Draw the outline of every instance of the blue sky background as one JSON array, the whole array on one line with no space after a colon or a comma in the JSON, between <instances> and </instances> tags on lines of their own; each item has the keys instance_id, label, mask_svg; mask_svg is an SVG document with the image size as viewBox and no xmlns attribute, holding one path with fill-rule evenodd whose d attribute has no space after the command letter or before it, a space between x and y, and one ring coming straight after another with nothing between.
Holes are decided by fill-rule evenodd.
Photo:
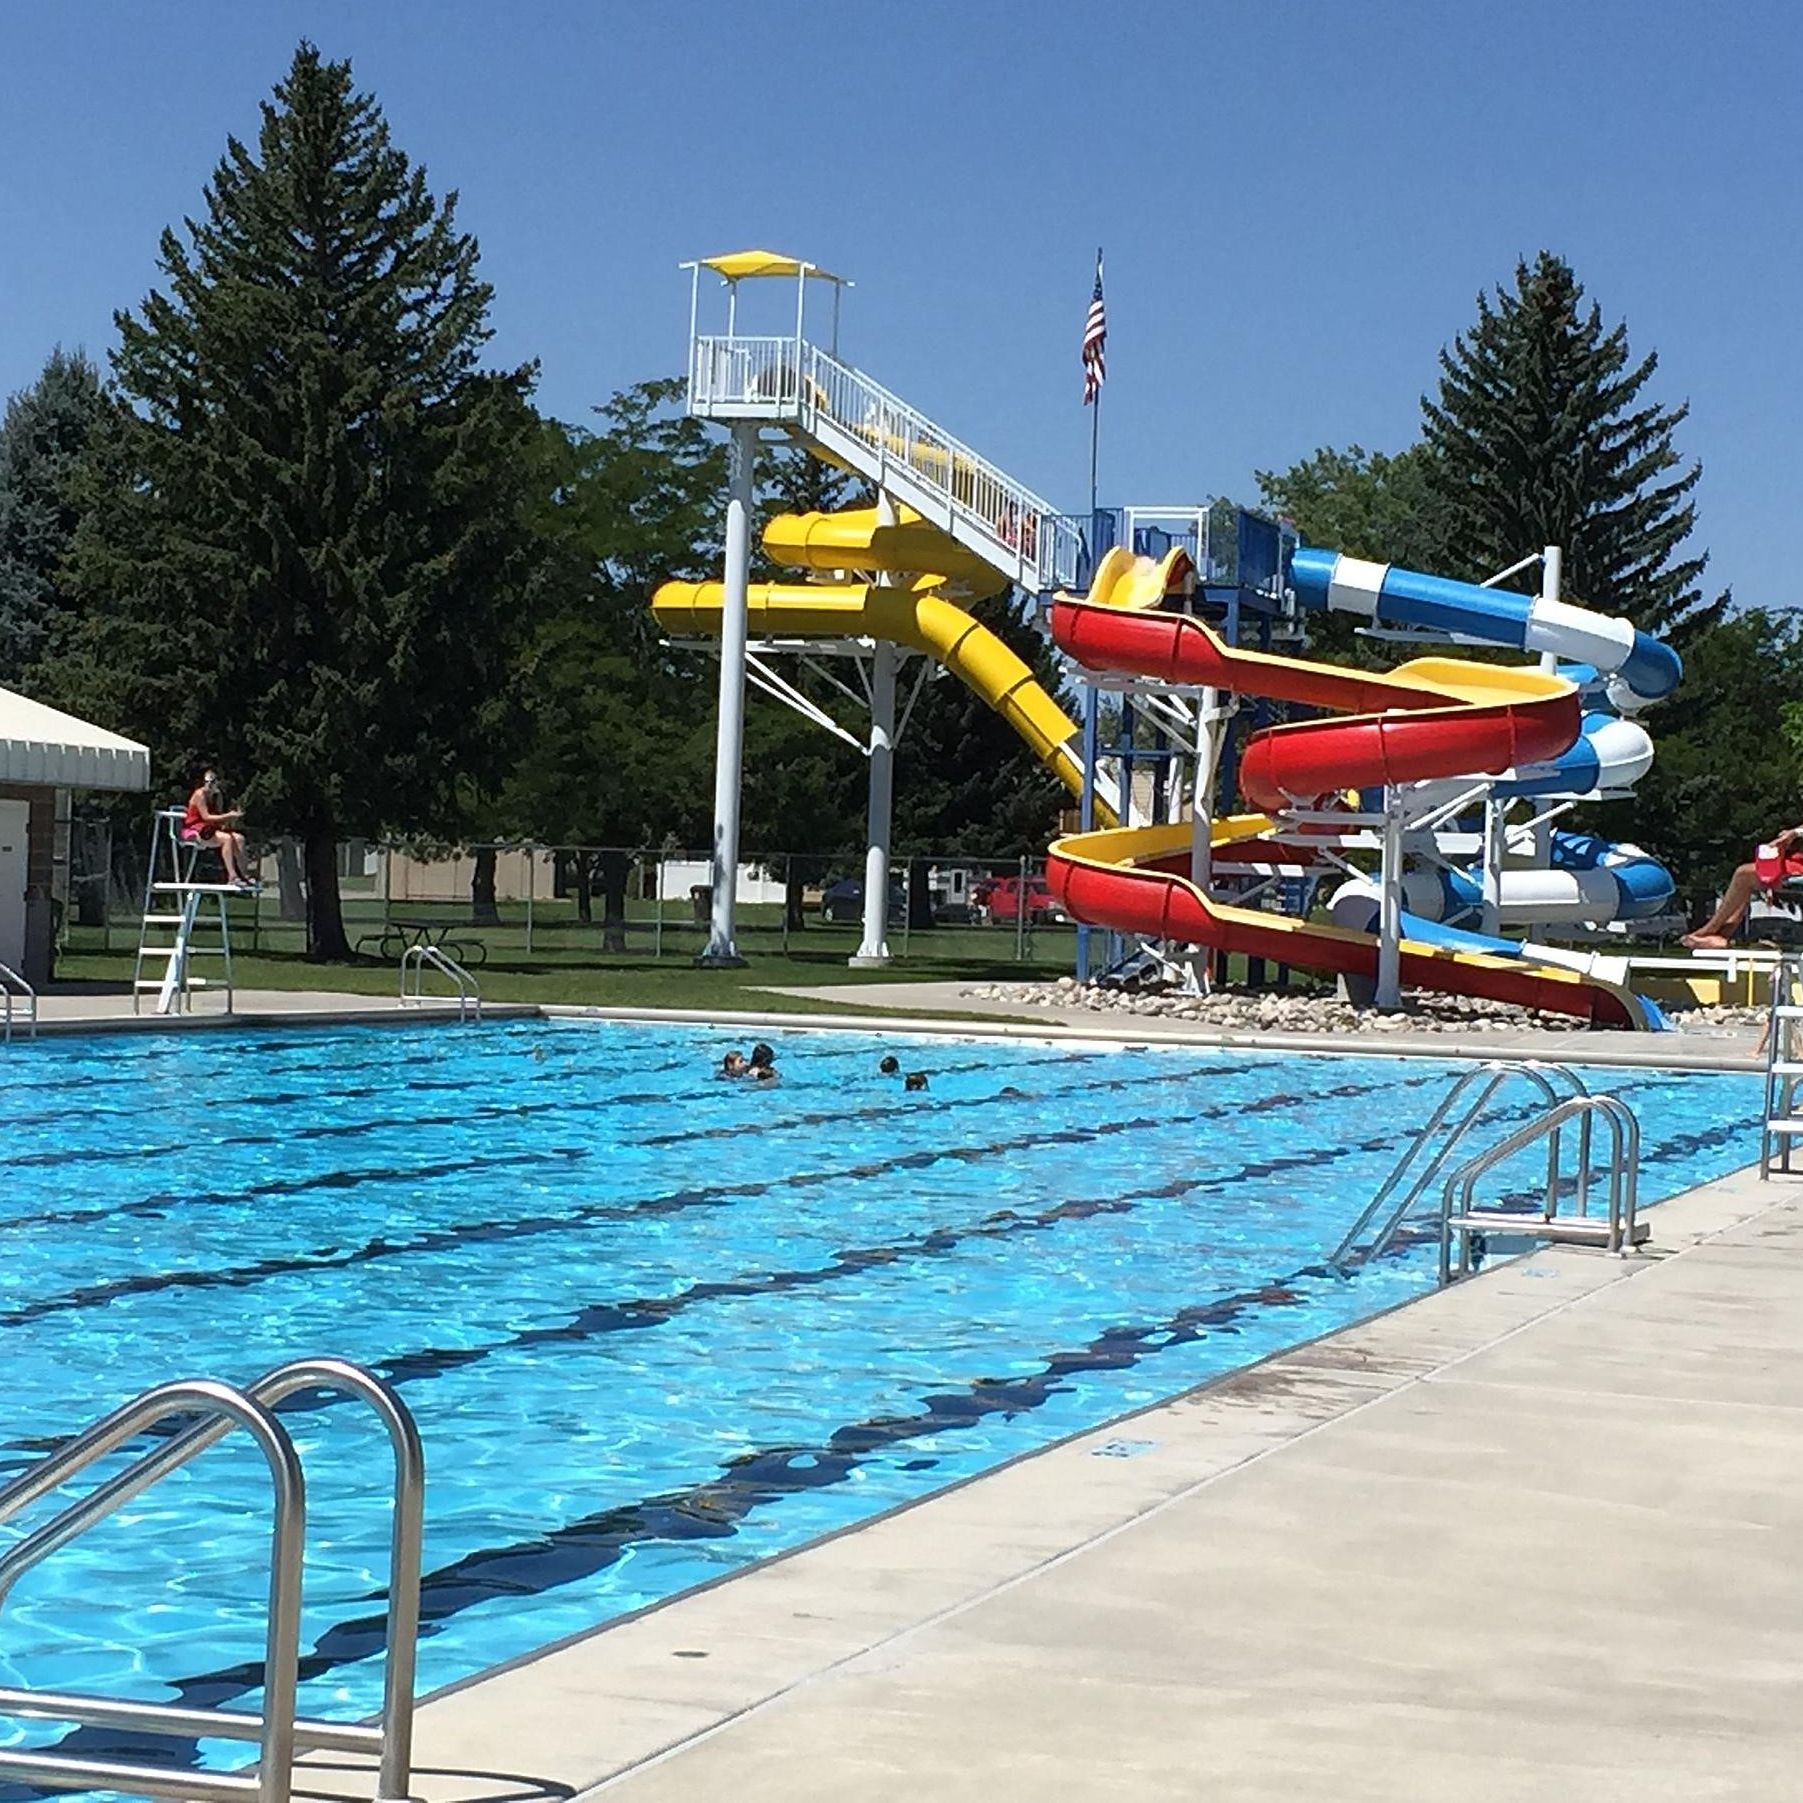
<instances>
[{"instance_id":1,"label":"blue sky background","mask_svg":"<svg viewBox=\"0 0 1803 1803\"><path fill-rule=\"evenodd\" d=\"M853 276L842 346L853 360L1063 506L1085 501L1088 436L1077 351L1096 243L1107 248L1110 373L1103 419L1102 498L1157 503L1253 492L1252 472L1349 440L1392 451L1410 442L1439 347L1471 320L1475 293L1544 245L1568 256L1609 318L1627 317L1635 349L1659 351L1658 396L1693 406L1679 448L1704 462L1699 539L1713 554L1708 580L1748 603L1791 604L1799 481L1803 9L1772 4L1285 0L1243 4L665 4L267 3L0 0L0 392L30 382L53 343L110 348L112 310L148 289L160 227L193 210L227 133L254 134L258 106L303 34L354 65L436 187L456 187L496 292L497 356L542 361L541 404L572 419L620 385L680 368L688 303L681 258L756 244L801 253Z\"/></svg>"}]
</instances>

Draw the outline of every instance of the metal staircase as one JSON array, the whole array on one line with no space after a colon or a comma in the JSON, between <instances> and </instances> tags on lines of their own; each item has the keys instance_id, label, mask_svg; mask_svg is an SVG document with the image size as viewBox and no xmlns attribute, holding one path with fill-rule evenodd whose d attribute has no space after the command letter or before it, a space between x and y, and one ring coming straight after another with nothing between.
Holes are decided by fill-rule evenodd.
<instances>
[{"instance_id":1,"label":"metal staircase","mask_svg":"<svg viewBox=\"0 0 1803 1803\"><path fill-rule=\"evenodd\" d=\"M1803 1111L1799 1110L1799 1088L1803 1081L1803 1056L1799 1056L1798 1035L1803 1016L1803 956L1793 953L1782 956L1772 971L1770 1004L1763 1048L1765 1059L1765 1094L1760 1156L1760 1178L1767 1179L1775 1162L1781 1173L1790 1174L1793 1144L1803 1132Z\"/></svg>"},{"instance_id":2,"label":"metal staircase","mask_svg":"<svg viewBox=\"0 0 1803 1803\"><path fill-rule=\"evenodd\" d=\"M688 405L692 414L721 421L768 420L783 425L841 467L850 468L943 530L1021 588L1037 593L1079 582L1083 544L1078 524L864 374L801 336L695 335L691 341Z\"/></svg>"},{"instance_id":3,"label":"metal staircase","mask_svg":"<svg viewBox=\"0 0 1803 1803\"><path fill-rule=\"evenodd\" d=\"M139 942L133 977L133 1011L138 1013L143 995L155 993L157 1014L166 1015L191 1007L193 990L222 986L227 1014L233 1011L234 999L228 897L250 892L235 885L194 881L199 857L208 848L181 840L183 810L162 809L154 817ZM213 979L192 973L191 964L197 958L220 958L220 974Z\"/></svg>"},{"instance_id":4,"label":"metal staircase","mask_svg":"<svg viewBox=\"0 0 1803 1803\"><path fill-rule=\"evenodd\" d=\"M348 1361L322 1357L285 1364L240 1388L210 1378L163 1383L74 1437L0 1491L1 1525L141 1436L163 1431L133 1462L76 1498L0 1554L0 1604L23 1574L239 1427L255 1440L270 1473L273 1510L261 1713L127 1700L76 1692L0 1687L0 1713L184 1741L231 1739L258 1743L255 1769L229 1772L129 1762L50 1747L0 1750L0 1779L64 1790L104 1789L208 1803L289 1803L297 1751L363 1754L377 1761L377 1803L402 1803L410 1789L424 1477L424 1454L412 1414L388 1384ZM381 1713L367 1724L296 1717L307 1484L299 1453L274 1410L297 1391L323 1391L362 1402L374 1412L388 1436L393 1460L393 1516L386 1598L384 1697Z\"/></svg>"}]
</instances>

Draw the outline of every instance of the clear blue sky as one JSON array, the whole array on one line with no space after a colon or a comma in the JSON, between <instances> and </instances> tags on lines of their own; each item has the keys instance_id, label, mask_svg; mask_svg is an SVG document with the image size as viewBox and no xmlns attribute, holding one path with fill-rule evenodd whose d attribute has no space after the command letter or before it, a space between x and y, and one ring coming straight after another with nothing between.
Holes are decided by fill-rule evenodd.
<instances>
[{"instance_id":1,"label":"clear blue sky","mask_svg":"<svg viewBox=\"0 0 1803 1803\"><path fill-rule=\"evenodd\" d=\"M681 258L758 244L807 256L855 277L842 342L853 360L1063 506L1085 500L1088 434L1076 354L1096 243L1107 248L1110 372L1103 421L1103 499L1159 502L1253 492L1252 471L1352 440L1390 451L1409 443L1439 347L1471 319L1475 294L1543 245L1567 256L1611 319L1626 316L1635 349L1659 351L1658 396L1692 403L1679 448L1704 462L1699 538L1742 603L1791 604L1799 477L1803 11L1780 4L1459 0L1409 3L963 4L487 4L434 0L38 4L0 0L0 392L28 383L53 343L109 348L112 310L148 289L159 228L193 210L227 133L253 134L257 107L303 34L354 64L436 186L457 188L496 291L497 355L542 361L541 403L572 419L620 385L680 367L688 302Z\"/></svg>"}]
</instances>

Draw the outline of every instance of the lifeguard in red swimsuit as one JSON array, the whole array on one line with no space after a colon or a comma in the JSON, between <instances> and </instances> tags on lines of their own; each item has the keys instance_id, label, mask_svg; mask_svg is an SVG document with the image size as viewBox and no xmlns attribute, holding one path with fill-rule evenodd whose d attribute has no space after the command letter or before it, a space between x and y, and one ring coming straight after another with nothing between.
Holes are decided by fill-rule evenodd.
<instances>
[{"instance_id":1,"label":"lifeguard in red swimsuit","mask_svg":"<svg viewBox=\"0 0 1803 1803\"><path fill-rule=\"evenodd\" d=\"M241 887L250 887L244 864L244 839L240 832L226 829L242 818L242 810L219 810L220 788L216 772L208 767L188 800L180 832L183 842L201 845L218 851L224 863L226 883Z\"/></svg>"},{"instance_id":2,"label":"lifeguard in red swimsuit","mask_svg":"<svg viewBox=\"0 0 1803 1803\"><path fill-rule=\"evenodd\" d=\"M1694 949L1727 949L1730 935L1739 928L1755 893L1769 891L1790 878L1803 877L1803 827L1795 827L1779 833L1770 845L1760 847L1755 860L1737 867L1714 914L1702 927L1682 937L1681 943Z\"/></svg>"}]
</instances>

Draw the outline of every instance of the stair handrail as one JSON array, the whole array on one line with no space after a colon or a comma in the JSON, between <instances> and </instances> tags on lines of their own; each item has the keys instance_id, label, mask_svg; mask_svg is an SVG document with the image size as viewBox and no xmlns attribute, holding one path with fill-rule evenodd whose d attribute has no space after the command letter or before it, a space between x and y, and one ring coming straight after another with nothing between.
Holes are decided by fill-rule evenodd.
<instances>
[{"instance_id":1,"label":"stair handrail","mask_svg":"<svg viewBox=\"0 0 1803 1803\"><path fill-rule=\"evenodd\" d=\"M334 1736L341 1750L379 1750L378 1801L407 1798L411 1769L415 1672L417 1659L425 1474L424 1447L411 1412L388 1382L350 1361L332 1356L285 1362L242 1387L242 1395L269 1412L304 1389L331 1391L366 1403L382 1425L390 1443L394 1466L393 1509L390 1543L383 1706L374 1734L359 1724L303 1723L307 1745L330 1744L317 1738L320 1730L344 1728L350 1740ZM200 1422L148 1452L0 1554L0 1608L15 1582L26 1572L155 1483L227 1436L238 1423L226 1417ZM0 1689L0 1703L17 1694ZM0 1521L7 1517L0 1497Z\"/></svg>"},{"instance_id":2,"label":"stair handrail","mask_svg":"<svg viewBox=\"0 0 1803 1803\"><path fill-rule=\"evenodd\" d=\"M15 1003L22 1000L25 1004L25 1015L29 1025L29 1037L36 1039L39 1026L39 999L37 990L16 969L0 961L0 1000L4 1004L0 1017L0 1043L10 1043L13 1038Z\"/></svg>"},{"instance_id":3,"label":"stair handrail","mask_svg":"<svg viewBox=\"0 0 1803 1803\"><path fill-rule=\"evenodd\" d=\"M260 1803L287 1803L293 1777L306 1481L292 1439L268 1407L230 1385L211 1379L190 1379L157 1385L77 1435L0 1491L1 1524L133 1438L174 1416L197 1415L245 1429L257 1443L270 1473L273 1498L268 1615L265 1634L264 1705L260 1718L156 1704L121 1704L74 1694L0 1688L0 1710L96 1725L130 1725L167 1733L256 1739L261 1745L256 1775L206 1773L92 1758L47 1750L0 1749L0 1777L66 1789L121 1789L155 1796L227 1803L253 1796Z\"/></svg>"},{"instance_id":4,"label":"stair handrail","mask_svg":"<svg viewBox=\"0 0 1803 1803\"><path fill-rule=\"evenodd\" d=\"M1013 563L1032 568L1039 588L1077 581L1083 540L1077 522L864 372L800 336L698 334L693 341L689 386L689 411L708 418L718 409L755 409L772 417L791 417L806 431L822 418L871 449L879 472L894 463L1009 552ZM960 476L968 484L972 499L960 497ZM932 453L924 464L913 454L922 448ZM943 459L943 475L931 466ZM979 496L994 506L976 505Z\"/></svg>"},{"instance_id":5,"label":"stair handrail","mask_svg":"<svg viewBox=\"0 0 1803 1803\"><path fill-rule=\"evenodd\" d=\"M1328 1264L1343 1271L1383 1253L1464 1137L1476 1126L1494 1093L1515 1075L1535 1084L1550 1106L1561 1100L1552 1078L1571 1084L1575 1097L1589 1094L1583 1079L1568 1065L1542 1061L1489 1060L1458 1075L1422 1128L1417 1132L1375 1194L1328 1258ZM1359 1239L1407 1173L1412 1163L1448 1118L1457 1100L1486 1074L1489 1078L1481 1093L1385 1220L1368 1247L1358 1250ZM1582 1130L1580 1148L1580 1187L1587 1190L1590 1143L1587 1126ZM1556 1147L1549 1146L1549 1187L1557 1184Z\"/></svg>"},{"instance_id":6,"label":"stair handrail","mask_svg":"<svg viewBox=\"0 0 1803 1803\"><path fill-rule=\"evenodd\" d=\"M1638 1209L1640 1132L1636 1115L1618 1096L1607 1094L1572 1096L1548 1112L1533 1119L1495 1145L1476 1153L1448 1178L1442 1192L1440 1211L1440 1283L1450 1282L1452 1225L1455 1215L1470 1215L1477 1179L1544 1136L1549 1142L1549 1164L1557 1171L1560 1134L1568 1121L1581 1117L1586 1135L1589 1122L1599 1115L1610 1125L1607 1251L1613 1254L1632 1242ZM1557 1217L1558 1190L1556 1180L1549 1190L1541 1219L1550 1222ZM1582 1189L1578 1193L1580 1215L1587 1213L1587 1199ZM1498 1213L1499 1225L1507 1227L1512 1217Z\"/></svg>"},{"instance_id":7,"label":"stair handrail","mask_svg":"<svg viewBox=\"0 0 1803 1803\"><path fill-rule=\"evenodd\" d=\"M480 987L473 974L440 947L425 942L406 947L400 957L400 998L402 1005L423 1004L423 969L428 963L451 980L456 987L459 1022L467 1022L473 1014L479 1021L481 1008ZM408 973L411 968L414 974L413 987L408 988Z\"/></svg>"}]
</instances>

